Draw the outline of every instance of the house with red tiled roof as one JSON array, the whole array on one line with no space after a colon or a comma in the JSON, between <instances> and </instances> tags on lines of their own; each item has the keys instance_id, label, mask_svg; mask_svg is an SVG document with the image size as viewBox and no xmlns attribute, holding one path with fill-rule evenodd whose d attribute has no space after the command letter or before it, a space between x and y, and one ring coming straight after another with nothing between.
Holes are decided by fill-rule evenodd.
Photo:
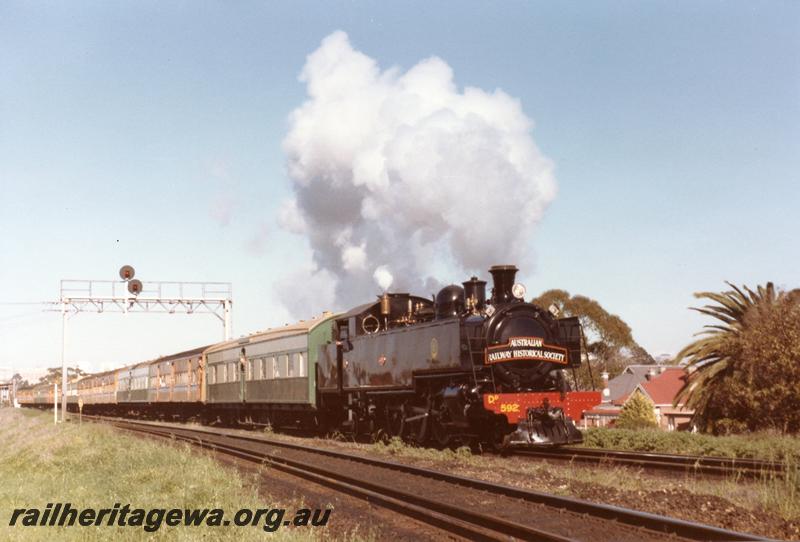
<instances>
[{"instance_id":1,"label":"house with red tiled roof","mask_svg":"<svg viewBox=\"0 0 800 542\"><path fill-rule=\"evenodd\" d=\"M609 381L604 373L603 403L584 413L584 427L603 427L612 426L619 415L624 404L633 393L640 392L653 402L655 415L660 427L668 431L689 429L690 422L693 412L682 405L672 406L678 391L682 388L686 371L680 367L658 366L629 366L616 378Z\"/></svg>"},{"instance_id":2,"label":"house with red tiled roof","mask_svg":"<svg viewBox=\"0 0 800 542\"><path fill-rule=\"evenodd\" d=\"M685 429L689 429L693 411L680 404L673 406L674 399L685 383L686 370L681 367L670 367L655 377L640 383L634 391L640 391L653 402L656 416L660 426L669 431Z\"/></svg>"}]
</instances>

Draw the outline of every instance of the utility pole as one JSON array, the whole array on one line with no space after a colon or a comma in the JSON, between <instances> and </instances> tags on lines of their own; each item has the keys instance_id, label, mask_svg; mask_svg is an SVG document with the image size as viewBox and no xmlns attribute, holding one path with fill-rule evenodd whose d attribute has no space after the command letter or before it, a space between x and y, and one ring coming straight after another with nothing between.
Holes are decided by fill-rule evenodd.
<instances>
[{"instance_id":1,"label":"utility pole","mask_svg":"<svg viewBox=\"0 0 800 542\"><path fill-rule=\"evenodd\" d=\"M67 306L64 298L62 294L61 301L62 325L62 346L61 351L62 379L62 421L66 421L67 405L67 396L66 392L67 386L67 372L65 352L66 344L66 338ZM56 400L57 398L57 385L56 387Z\"/></svg>"}]
</instances>

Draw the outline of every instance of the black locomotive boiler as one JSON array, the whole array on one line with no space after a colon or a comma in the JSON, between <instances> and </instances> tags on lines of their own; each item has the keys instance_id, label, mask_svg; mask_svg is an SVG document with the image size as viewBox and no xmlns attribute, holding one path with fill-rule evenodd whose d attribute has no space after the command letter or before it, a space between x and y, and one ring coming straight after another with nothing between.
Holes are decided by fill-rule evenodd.
<instances>
[{"instance_id":1,"label":"black locomotive boiler","mask_svg":"<svg viewBox=\"0 0 800 542\"><path fill-rule=\"evenodd\" d=\"M318 408L326 426L361 433L380 431L422 444L448 445L473 443L491 447L556 445L582 442L582 438L573 421L601 401L599 392L571 391L563 371L581 365L581 328L577 317L557 318L547 310L524 301L524 286L514 283L517 267L509 265L491 267L493 282L490 298L486 299L486 282L473 277L461 286L451 285L442 289L433 300L404 293L385 293L374 302L356 307L334 319L334 341L320 348L317 376Z\"/></svg>"}]
</instances>

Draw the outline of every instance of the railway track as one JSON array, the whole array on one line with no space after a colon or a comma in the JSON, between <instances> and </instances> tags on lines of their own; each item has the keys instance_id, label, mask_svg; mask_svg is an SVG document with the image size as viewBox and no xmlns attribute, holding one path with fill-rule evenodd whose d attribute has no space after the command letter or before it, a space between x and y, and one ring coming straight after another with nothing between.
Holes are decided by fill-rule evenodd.
<instances>
[{"instance_id":1,"label":"railway track","mask_svg":"<svg viewBox=\"0 0 800 542\"><path fill-rule=\"evenodd\" d=\"M94 418L125 430L163 438L176 439L272 468L368 501L461 537L473 540L545 540L549 541L610 540L766 540L757 536L632 510L537 492L383 460L358 456L255 436L244 435L231 431L118 419Z\"/></svg>"},{"instance_id":2,"label":"railway track","mask_svg":"<svg viewBox=\"0 0 800 542\"><path fill-rule=\"evenodd\" d=\"M608 464L638 467L648 470L658 470L708 476L740 476L752 478L785 475L785 467L782 463L749 459L740 459L653 453L568 447L555 449L529 450L519 450L512 453L516 455L532 458L593 464Z\"/></svg>"}]
</instances>

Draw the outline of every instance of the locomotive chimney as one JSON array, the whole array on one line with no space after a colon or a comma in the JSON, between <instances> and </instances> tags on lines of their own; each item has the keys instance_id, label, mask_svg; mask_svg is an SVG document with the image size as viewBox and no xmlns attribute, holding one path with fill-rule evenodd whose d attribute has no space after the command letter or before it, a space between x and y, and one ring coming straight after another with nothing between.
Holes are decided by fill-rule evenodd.
<instances>
[{"instance_id":1,"label":"locomotive chimney","mask_svg":"<svg viewBox=\"0 0 800 542\"><path fill-rule=\"evenodd\" d=\"M602 396L602 402L610 402L609 374L607 371L602 371L601 376L603 385Z\"/></svg>"},{"instance_id":2,"label":"locomotive chimney","mask_svg":"<svg viewBox=\"0 0 800 542\"><path fill-rule=\"evenodd\" d=\"M492 290L492 303L496 305L511 302L514 298L511 291L518 268L513 265L496 265L491 267L489 271L492 275L494 286Z\"/></svg>"},{"instance_id":3,"label":"locomotive chimney","mask_svg":"<svg viewBox=\"0 0 800 542\"><path fill-rule=\"evenodd\" d=\"M486 288L485 290L486 281L480 280L474 276L470 280L462 283L465 293L465 299L473 299L475 304L474 308L479 311L483 309L485 305L486 295Z\"/></svg>"}]
</instances>

